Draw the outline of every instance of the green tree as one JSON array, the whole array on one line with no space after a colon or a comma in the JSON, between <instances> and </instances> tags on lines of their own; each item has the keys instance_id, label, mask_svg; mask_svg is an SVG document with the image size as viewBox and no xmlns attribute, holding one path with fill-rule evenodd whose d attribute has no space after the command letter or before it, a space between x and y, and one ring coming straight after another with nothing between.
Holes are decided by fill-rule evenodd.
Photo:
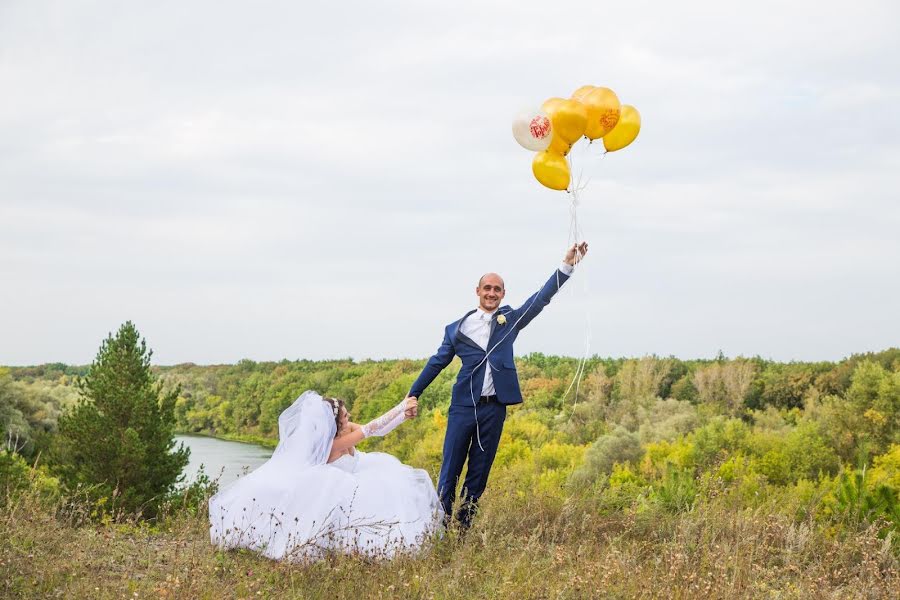
<instances>
[{"instance_id":1,"label":"green tree","mask_svg":"<svg viewBox=\"0 0 900 600\"><path fill-rule=\"evenodd\" d=\"M853 374L850 386L845 396L852 406L855 413L862 416L860 429L868 439L869 450L874 454L886 451L892 442L900 442L900 372L890 372L879 364L866 360L859 364Z\"/></svg>"},{"instance_id":2,"label":"green tree","mask_svg":"<svg viewBox=\"0 0 900 600\"><path fill-rule=\"evenodd\" d=\"M0 432L2 436L1 445L18 451L30 441L30 428L20 409L20 390L16 387L9 374L9 369L0 367Z\"/></svg>"},{"instance_id":3,"label":"green tree","mask_svg":"<svg viewBox=\"0 0 900 600\"><path fill-rule=\"evenodd\" d=\"M734 416L738 416L744 411L745 404L755 373L755 366L753 362L746 359L739 358L729 361L718 360L707 366L697 369L693 374L692 381L699 402L707 404L719 411Z\"/></svg>"},{"instance_id":4,"label":"green tree","mask_svg":"<svg viewBox=\"0 0 900 600\"><path fill-rule=\"evenodd\" d=\"M844 460L868 463L869 457L886 451L891 443L900 443L900 371L890 372L877 363L863 359L857 366L851 378L851 383L843 398L835 396L827 396L814 404L813 418L820 421Z\"/></svg>"},{"instance_id":5,"label":"green tree","mask_svg":"<svg viewBox=\"0 0 900 600\"><path fill-rule=\"evenodd\" d=\"M161 384L150 371L151 352L133 324L129 320L103 342L87 374L78 384L81 397L74 408L59 419L59 432L53 452L56 469L64 483L70 489L81 484L89 486L95 498L114 498L113 508L152 517L163 497L180 481L182 471L188 462L189 450L182 445L174 449L175 405L179 389L164 393Z\"/></svg>"}]
</instances>

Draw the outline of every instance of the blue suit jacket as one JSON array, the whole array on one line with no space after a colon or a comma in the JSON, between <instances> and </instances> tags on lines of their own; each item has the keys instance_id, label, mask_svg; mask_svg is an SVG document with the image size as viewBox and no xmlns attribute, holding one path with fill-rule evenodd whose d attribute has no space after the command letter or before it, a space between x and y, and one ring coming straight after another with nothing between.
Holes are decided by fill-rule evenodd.
<instances>
[{"instance_id":1,"label":"blue suit jacket","mask_svg":"<svg viewBox=\"0 0 900 600\"><path fill-rule=\"evenodd\" d=\"M445 327L443 342L437 351L429 360L410 390L409 395L419 397L427 387L456 355L460 357L462 365L452 392L451 405L470 405L480 397L486 370L485 362L489 361L494 385L499 402L509 405L523 402L514 360L513 345L519 332L525 327L542 311L569 276L558 269L544 285L519 308L513 309L507 305L500 307L493 317L487 352L459 331L462 322L476 311L472 310L458 320ZM497 317L502 314L506 318L505 324L498 324Z\"/></svg>"}]
</instances>

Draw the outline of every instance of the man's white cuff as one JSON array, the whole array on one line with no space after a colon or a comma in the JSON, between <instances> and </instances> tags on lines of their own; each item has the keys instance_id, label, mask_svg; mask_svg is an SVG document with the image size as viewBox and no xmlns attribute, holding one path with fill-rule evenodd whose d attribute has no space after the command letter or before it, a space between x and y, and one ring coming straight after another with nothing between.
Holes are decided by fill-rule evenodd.
<instances>
[{"instance_id":1,"label":"man's white cuff","mask_svg":"<svg viewBox=\"0 0 900 600\"><path fill-rule=\"evenodd\" d=\"M574 266L567 263L563 262L559 269L563 274L568 275L566 276L571 275L574 271Z\"/></svg>"}]
</instances>

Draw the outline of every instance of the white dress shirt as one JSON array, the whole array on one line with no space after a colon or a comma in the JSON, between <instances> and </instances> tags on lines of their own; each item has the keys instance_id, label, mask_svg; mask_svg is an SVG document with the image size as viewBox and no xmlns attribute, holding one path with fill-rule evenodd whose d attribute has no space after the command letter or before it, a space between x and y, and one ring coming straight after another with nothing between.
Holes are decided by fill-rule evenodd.
<instances>
[{"instance_id":1,"label":"white dress shirt","mask_svg":"<svg viewBox=\"0 0 900 600\"><path fill-rule=\"evenodd\" d=\"M461 333L468 337L486 352L491 330L491 322L493 315L498 311L487 312L479 307L476 311L463 321L460 328ZM490 362L486 361L486 371L481 393L482 396L494 395L495 391L491 371Z\"/></svg>"},{"instance_id":2,"label":"white dress shirt","mask_svg":"<svg viewBox=\"0 0 900 600\"><path fill-rule=\"evenodd\" d=\"M460 327L460 332L486 351L491 332L491 323L493 316L497 311L487 312L478 307L474 313L464 320ZM486 370L481 395L486 396L495 395L495 390L491 370L490 362L486 361ZM574 270L573 266L563 262L559 269L564 275L571 275Z\"/></svg>"}]
</instances>

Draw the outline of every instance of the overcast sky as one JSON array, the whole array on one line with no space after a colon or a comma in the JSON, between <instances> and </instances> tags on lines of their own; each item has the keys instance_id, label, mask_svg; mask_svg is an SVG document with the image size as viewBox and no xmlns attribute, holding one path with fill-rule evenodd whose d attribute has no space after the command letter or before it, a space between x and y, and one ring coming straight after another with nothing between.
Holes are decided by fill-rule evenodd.
<instances>
[{"instance_id":1,"label":"overcast sky","mask_svg":"<svg viewBox=\"0 0 900 600\"><path fill-rule=\"evenodd\" d=\"M518 340L517 351L568 355L712 357L717 351L785 360L832 359L900 344L900 7L895 0L855 1L521 2L157 2L0 0L0 364L89 363L105 335L130 318L150 343L157 364L293 359L428 357L440 344L443 326L475 306L474 287L483 271L498 271L506 278L508 303L518 305L553 272L568 242L570 195L542 188L531 176L531 154L513 141L509 123L518 111L587 84L609 86L642 112L643 130L634 145L601 158L597 145L574 151L591 182L581 194L578 218L591 253L561 294Z\"/></svg>"}]
</instances>

